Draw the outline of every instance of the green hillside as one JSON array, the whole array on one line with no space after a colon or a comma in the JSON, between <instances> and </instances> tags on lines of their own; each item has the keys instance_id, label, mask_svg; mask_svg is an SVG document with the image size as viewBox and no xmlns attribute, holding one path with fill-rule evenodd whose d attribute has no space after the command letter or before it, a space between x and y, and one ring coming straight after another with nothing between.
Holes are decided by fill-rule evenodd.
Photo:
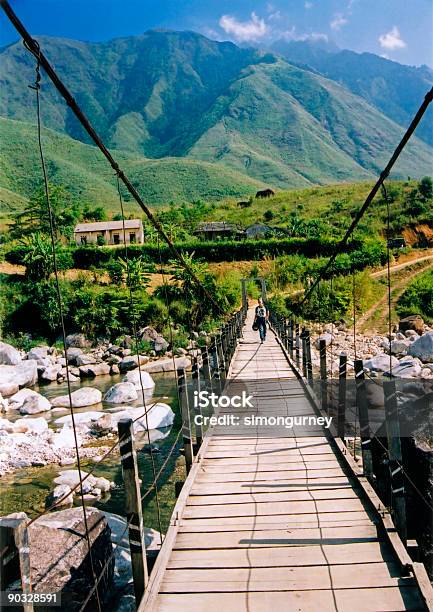
<instances>
[{"instance_id":1,"label":"green hillside","mask_svg":"<svg viewBox=\"0 0 433 612\"><path fill-rule=\"evenodd\" d=\"M230 196L247 196L253 194L262 184L225 167L187 159L166 158L162 160L150 160L122 152L116 152L116 157L146 202L153 204L199 200L197 199L217 200ZM110 210L117 210L119 204L115 177L106 160L97 149L51 130L45 129L43 133L43 143L49 177L52 182L62 184L81 201L101 205ZM25 201L41 183L41 172L36 127L22 122L0 118L0 139L2 143L0 154L0 206L3 217L8 216L15 210L21 209ZM137 210L137 206L126 202L127 209Z\"/></svg>"},{"instance_id":2,"label":"green hillside","mask_svg":"<svg viewBox=\"0 0 433 612\"><path fill-rule=\"evenodd\" d=\"M108 145L120 151L128 151L133 158L163 159L161 171L143 161L133 165L137 180L155 201L169 197L181 197L186 191L189 200L199 197L217 197L228 190L239 193L251 192L251 180L285 189L333 182L371 179L382 169L401 137L403 129L363 98L310 69L296 66L273 54L213 41L193 32L150 31L140 36L99 43L91 43L44 37L40 38L42 48ZM4 93L0 101L0 115L22 121L34 120L34 94L27 86L34 77L34 60L19 43L0 50L0 79ZM72 114L47 80L43 79L43 124L85 143L88 139ZM395 171L395 177L419 177L430 172L433 148L414 137ZM61 168L59 156L70 164L70 158L58 152L52 162L55 172L69 175L86 186L95 163L91 154L83 150L83 160ZM96 191L113 198L113 186L110 176L95 171L99 181ZM214 169L194 166L193 161L181 167L179 157L220 164ZM6 176L0 183L12 190L11 177ZM194 182L201 171L204 188ZM25 185L18 184L17 193L25 194ZM148 184L161 176L160 185ZM233 171L248 177L241 179ZM222 166L231 171L223 174Z\"/></svg>"}]
</instances>

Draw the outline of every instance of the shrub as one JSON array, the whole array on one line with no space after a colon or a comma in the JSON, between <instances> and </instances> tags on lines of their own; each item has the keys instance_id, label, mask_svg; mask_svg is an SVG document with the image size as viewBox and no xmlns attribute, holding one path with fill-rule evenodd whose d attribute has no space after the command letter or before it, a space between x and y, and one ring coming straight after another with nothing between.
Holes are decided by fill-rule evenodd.
<instances>
[{"instance_id":1,"label":"shrub","mask_svg":"<svg viewBox=\"0 0 433 612\"><path fill-rule=\"evenodd\" d=\"M433 320L433 272L429 271L418 278L411 283L399 299L397 303L397 313L401 316L407 316L413 314L419 314L429 321Z\"/></svg>"}]
</instances>

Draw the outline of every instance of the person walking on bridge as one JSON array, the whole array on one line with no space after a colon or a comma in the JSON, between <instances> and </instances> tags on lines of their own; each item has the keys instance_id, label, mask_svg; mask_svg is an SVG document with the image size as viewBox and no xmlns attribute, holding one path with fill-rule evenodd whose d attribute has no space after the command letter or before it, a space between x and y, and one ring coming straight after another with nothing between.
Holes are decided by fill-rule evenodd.
<instances>
[{"instance_id":1,"label":"person walking on bridge","mask_svg":"<svg viewBox=\"0 0 433 612\"><path fill-rule=\"evenodd\" d=\"M265 341L266 337L267 327L267 321L269 316L269 312L267 308L264 304L263 299L260 297L258 300L258 304L255 309L255 313L254 328L258 330L261 343Z\"/></svg>"}]
</instances>

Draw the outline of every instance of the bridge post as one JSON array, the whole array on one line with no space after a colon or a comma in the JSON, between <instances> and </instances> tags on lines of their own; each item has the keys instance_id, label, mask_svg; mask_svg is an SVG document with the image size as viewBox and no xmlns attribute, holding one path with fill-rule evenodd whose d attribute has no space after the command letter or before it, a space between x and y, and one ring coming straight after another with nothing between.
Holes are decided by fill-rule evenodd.
<instances>
[{"instance_id":1,"label":"bridge post","mask_svg":"<svg viewBox=\"0 0 433 612\"><path fill-rule=\"evenodd\" d=\"M202 357L202 368L205 381L210 383L211 379L211 371L208 346L206 345L201 349Z\"/></svg>"},{"instance_id":2,"label":"bridge post","mask_svg":"<svg viewBox=\"0 0 433 612\"><path fill-rule=\"evenodd\" d=\"M328 412L328 399L327 376L326 349L326 342L324 339L320 339L319 342L320 366L321 397L321 406L324 411Z\"/></svg>"},{"instance_id":3,"label":"bridge post","mask_svg":"<svg viewBox=\"0 0 433 612\"><path fill-rule=\"evenodd\" d=\"M372 480L373 474L372 443L369 422L368 408L363 360L355 359L354 364L356 387L356 404L359 416L361 443L361 447L364 475L370 480Z\"/></svg>"},{"instance_id":4,"label":"bridge post","mask_svg":"<svg viewBox=\"0 0 433 612\"><path fill-rule=\"evenodd\" d=\"M241 285L242 305L242 309L247 309L248 305L247 293L246 286L246 280L247 279L243 278L241 280Z\"/></svg>"},{"instance_id":5,"label":"bridge post","mask_svg":"<svg viewBox=\"0 0 433 612\"><path fill-rule=\"evenodd\" d=\"M290 359L293 360L294 352L294 323L293 319L289 319L289 335L288 342L289 346L288 347Z\"/></svg>"},{"instance_id":6,"label":"bridge post","mask_svg":"<svg viewBox=\"0 0 433 612\"><path fill-rule=\"evenodd\" d=\"M223 345L223 340L221 331L216 336L216 341L218 361L219 373L220 386L222 388L225 377L225 359Z\"/></svg>"},{"instance_id":7,"label":"bridge post","mask_svg":"<svg viewBox=\"0 0 433 612\"><path fill-rule=\"evenodd\" d=\"M404 475L402 465L402 455L399 420L398 413L398 407L395 380L383 382L385 405L386 429L387 432L389 467L391 483L391 494L393 514L395 525L404 544L406 544L407 538L406 511L404 480Z\"/></svg>"},{"instance_id":8,"label":"bridge post","mask_svg":"<svg viewBox=\"0 0 433 612\"><path fill-rule=\"evenodd\" d=\"M339 374L338 397L337 427L338 435L342 440L345 444L345 427L346 395L346 389L347 367L347 355L343 354L340 354L339 363Z\"/></svg>"},{"instance_id":9,"label":"bridge post","mask_svg":"<svg viewBox=\"0 0 433 612\"><path fill-rule=\"evenodd\" d=\"M21 582L21 589L24 594L29 595L32 591L30 557L27 523L26 519L20 518L0 518L0 591L5 592L8 585L18 580ZM33 603L30 601L25 603L19 608L27 612L33 612L34 608ZM5 601L5 611L7 607Z\"/></svg>"},{"instance_id":10,"label":"bridge post","mask_svg":"<svg viewBox=\"0 0 433 612\"><path fill-rule=\"evenodd\" d=\"M313 382L313 372L312 365L311 348L311 344L310 331L307 329L305 332L305 340L306 362L306 370L307 378L310 384L314 383Z\"/></svg>"},{"instance_id":11,"label":"bridge post","mask_svg":"<svg viewBox=\"0 0 433 612\"><path fill-rule=\"evenodd\" d=\"M184 446L184 452L187 474L189 473L194 459L194 452L191 431L191 421L189 407L189 402L187 388L186 370L180 367L177 371L177 377L179 393L181 414L182 418L182 434Z\"/></svg>"},{"instance_id":12,"label":"bridge post","mask_svg":"<svg viewBox=\"0 0 433 612\"><path fill-rule=\"evenodd\" d=\"M215 378L218 386L219 392L221 392L221 379L220 372L221 372L219 360L219 351L217 339L217 335L214 335L210 346L212 358L212 366L211 363L209 369L210 377L210 381L211 391L213 391L213 378Z\"/></svg>"},{"instance_id":13,"label":"bridge post","mask_svg":"<svg viewBox=\"0 0 433 612\"><path fill-rule=\"evenodd\" d=\"M301 333L300 337L302 346L302 351L301 355L302 359L302 373L304 378L308 377L307 376L307 372L306 353L306 331L303 327Z\"/></svg>"},{"instance_id":14,"label":"bridge post","mask_svg":"<svg viewBox=\"0 0 433 612\"><path fill-rule=\"evenodd\" d=\"M295 355L296 365L299 370L300 360L300 327L299 323L295 322Z\"/></svg>"},{"instance_id":15,"label":"bridge post","mask_svg":"<svg viewBox=\"0 0 433 612\"><path fill-rule=\"evenodd\" d=\"M198 358L194 356L193 360L192 371L192 376L194 383L194 392L197 392L197 397L200 392L201 388L200 374L200 370L198 366ZM203 437L202 429L202 425L195 423L196 442L197 450L199 449L202 443ZM195 416L202 416L202 412L199 403L194 402L193 408L193 412Z\"/></svg>"},{"instance_id":16,"label":"bridge post","mask_svg":"<svg viewBox=\"0 0 433 612\"><path fill-rule=\"evenodd\" d=\"M128 529L134 590L136 601L140 602L148 583L148 571L145 544L141 498L133 430L133 419L119 419L118 426L119 443L125 492L125 511L128 524Z\"/></svg>"}]
</instances>

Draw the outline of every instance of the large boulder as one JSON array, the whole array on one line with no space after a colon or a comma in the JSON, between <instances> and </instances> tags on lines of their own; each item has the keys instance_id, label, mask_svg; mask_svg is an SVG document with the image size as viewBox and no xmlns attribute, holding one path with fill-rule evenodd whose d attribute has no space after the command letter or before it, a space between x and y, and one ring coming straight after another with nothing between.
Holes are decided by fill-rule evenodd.
<instances>
[{"instance_id":1,"label":"large boulder","mask_svg":"<svg viewBox=\"0 0 433 612\"><path fill-rule=\"evenodd\" d=\"M37 435L41 435L48 432L48 422L42 417L35 418L22 418L15 421L13 425L13 429L15 433L29 433Z\"/></svg>"},{"instance_id":2,"label":"large boulder","mask_svg":"<svg viewBox=\"0 0 433 612\"><path fill-rule=\"evenodd\" d=\"M129 382L121 382L123 383L118 383L109 389L104 396L104 401L111 403L128 403L137 400L138 396L136 388L134 384Z\"/></svg>"},{"instance_id":3,"label":"large boulder","mask_svg":"<svg viewBox=\"0 0 433 612\"><path fill-rule=\"evenodd\" d=\"M19 388L32 386L36 384L38 380L37 360L26 360L16 365L0 365L0 387L4 385L5 387L9 385L11 387L16 386ZM0 391L3 395L7 394L0 389Z\"/></svg>"},{"instance_id":4,"label":"large boulder","mask_svg":"<svg viewBox=\"0 0 433 612\"><path fill-rule=\"evenodd\" d=\"M75 362L77 366L82 366L94 364L96 363L96 359L94 355L82 353L82 354L78 355Z\"/></svg>"},{"instance_id":5,"label":"large boulder","mask_svg":"<svg viewBox=\"0 0 433 612\"><path fill-rule=\"evenodd\" d=\"M18 410L23 404L26 399L31 396L40 395L32 389L27 388L23 388L16 393L9 397L9 409Z\"/></svg>"},{"instance_id":6,"label":"large boulder","mask_svg":"<svg viewBox=\"0 0 433 612\"><path fill-rule=\"evenodd\" d=\"M52 406L57 407L63 407L70 408L70 399L71 399L73 408L79 408L94 405L100 403L102 400L102 394L100 390L92 387L83 387L71 393L71 398L67 395L59 396L51 399Z\"/></svg>"},{"instance_id":7,"label":"large boulder","mask_svg":"<svg viewBox=\"0 0 433 612\"><path fill-rule=\"evenodd\" d=\"M364 361L364 367L371 371L378 372L385 372L389 370L390 366L390 356L385 354L381 354ZM392 368L398 364L398 360L395 356L391 356L391 362Z\"/></svg>"},{"instance_id":8,"label":"large boulder","mask_svg":"<svg viewBox=\"0 0 433 612\"><path fill-rule=\"evenodd\" d=\"M75 440L74 430L66 425L59 432L54 434L51 438L50 445L55 449L74 449L77 445L81 448L82 442L81 436L77 433L77 439Z\"/></svg>"},{"instance_id":9,"label":"large boulder","mask_svg":"<svg viewBox=\"0 0 433 612\"><path fill-rule=\"evenodd\" d=\"M407 339L404 340L400 339L396 339L391 341L391 353L394 355L404 355L406 354L408 349L411 344L411 341Z\"/></svg>"},{"instance_id":10,"label":"large boulder","mask_svg":"<svg viewBox=\"0 0 433 612\"><path fill-rule=\"evenodd\" d=\"M120 372L125 372L136 369L140 364L140 366L145 364L149 361L149 357L142 355L136 356L138 355L131 355L123 358L118 364Z\"/></svg>"},{"instance_id":11,"label":"large boulder","mask_svg":"<svg viewBox=\"0 0 433 612\"><path fill-rule=\"evenodd\" d=\"M414 358L410 356L406 356L405 358L401 359L395 367L393 367L391 373L389 370L384 374L387 376L391 376L399 378L418 378L421 374L422 368L418 359L414 359Z\"/></svg>"},{"instance_id":12,"label":"large boulder","mask_svg":"<svg viewBox=\"0 0 433 612\"><path fill-rule=\"evenodd\" d=\"M155 387L155 383L151 376L148 372L144 371L140 371L137 369L127 373L125 377L123 378L123 382L128 382L133 384L137 390L146 389L152 389Z\"/></svg>"},{"instance_id":13,"label":"large boulder","mask_svg":"<svg viewBox=\"0 0 433 612\"><path fill-rule=\"evenodd\" d=\"M68 363L72 365L76 365L77 360L79 356L83 354L83 350L81 348L75 347L68 347L66 351L66 355L68 360Z\"/></svg>"},{"instance_id":14,"label":"large boulder","mask_svg":"<svg viewBox=\"0 0 433 612\"><path fill-rule=\"evenodd\" d=\"M73 505L73 494L70 487L66 484L62 484L56 486L52 492L48 495L45 501L45 507L48 509L52 508L54 505L58 508L63 507L69 507Z\"/></svg>"},{"instance_id":15,"label":"large boulder","mask_svg":"<svg viewBox=\"0 0 433 612\"><path fill-rule=\"evenodd\" d=\"M39 376L39 380L42 382L51 382L56 381L61 371L62 367L60 364L52 364L47 367L45 367L40 371Z\"/></svg>"},{"instance_id":16,"label":"large boulder","mask_svg":"<svg viewBox=\"0 0 433 612\"><path fill-rule=\"evenodd\" d=\"M328 346L332 343L333 339L333 335L330 333L322 333L315 341L315 347L318 351L320 347L320 340L324 340L325 341L325 345Z\"/></svg>"},{"instance_id":17,"label":"large boulder","mask_svg":"<svg viewBox=\"0 0 433 612\"><path fill-rule=\"evenodd\" d=\"M85 335L81 333L74 333L76 334L71 334L66 337L66 347L82 348L80 349L86 348L90 348L91 342L87 339Z\"/></svg>"},{"instance_id":18,"label":"large boulder","mask_svg":"<svg viewBox=\"0 0 433 612\"><path fill-rule=\"evenodd\" d=\"M27 397L20 408L20 413L24 415L31 415L51 410L51 405L48 399L40 394L32 394Z\"/></svg>"},{"instance_id":19,"label":"large boulder","mask_svg":"<svg viewBox=\"0 0 433 612\"><path fill-rule=\"evenodd\" d=\"M73 469L69 470L63 470L59 472L59 476L55 478L53 482L57 485L65 485L69 486L71 490L78 486L80 479L80 471ZM82 470L81 471L81 476L83 480L82 486L83 490L83 493L87 493L91 492L96 485L96 477Z\"/></svg>"},{"instance_id":20,"label":"large boulder","mask_svg":"<svg viewBox=\"0 0 433 612\"><path fill-rule=\"evenodd\" d=\"M399 321L399 331L404 332L408 330L414 330L420 335L424 332L424 322L423 318L419 315L415 314L404 318Z\"/></svg>"},{"instance_id":21,"label":"large boulder","mask_svg":"<svg viewBox=\"0 0 433 612\"><path fill-rule=\"evenodd\" d=\"M174 413L168 404L157 402L146 407L131 408L117 412L112 415L112 420L117 423L120 419L131 418L134 422L134 431L138 432L148 430L172 426L174 419Z\"/></svg>"},{"instance_id":22,"label":"large boulder","mask_svg":"<svg viewBox=\"0 0 433 612\"><path fill-rule=\"evenodd\" d=\"M19 385L13 382L0 382L0 393L2 397L6 398L18 392L19 388Z\"/></svg>"},{"instance_id":23,"label":"large boulder","mask_svg":"<svg viewBox=\"0 0 433 612\"><path fill-rule=\"evenodd\" d=\"M166 359L160 359L156 361L147 364L143 366L142 370L152 373L170 372L179 369L179 368L189 370L191 367L191 361L186 357L178 357L174 359L170 358Z\"/></svg>"},{"instance_id":24,"label":"large boulder","mask_svg":"<svg viewBox=\"0 0 433 612\"><path fill-rule=\"evenodd\" d=\"M408 354L414 357L419 358L422 362L427 363L433 363L433 331L431 331L426 333L417 339L413 342L411 344L408 350Z\"/></svg>"},{"instance_id":25,"label":"large boulder","mask_svg":"<svg viewBox=\"0 0 433 612\"><path fill-rule=\"evenodd\" d=\"M35 521L29 528L30 554L31 572L34 591L56 593L61 594L62 612L72 612L80 609L94 584L83 514L83 509L79 507L46 514ZM113 581L114 559L111 559L112 554L111 531L103 514L95 508L86 507L86 517L92 554L93 567L101 568L108 563L99 585L99 596L104 609L108 609L107 601L110 595L110 587ZM95 598L89 602L89 609L95 607Z\"/></svg>"},{"instance_id":26,"label":"large boulder","mask_svg":"<svg viewBox=\"0 0 433 612\"><path fill-rule=\"evenodd\" d=\"M96 411L90 411L86 412L81 412L74 414L74 421L76 425L90 425L92 421L98 420L104 413ZM72 427L72 415L66 415L58 418L54 421L55 425L61 426Z\"/></svg>"},{"instance_id":27,"label":"large boulder","mask_svg":"<svg viewBox=\"0 0 433 612\"><path fill-rule=\"evenodd\" d=\"M45 364L45 360L47 359L48 355L49 347L47 346L36 346L38 347L33 347L27 354L27 358L30 359L36 360L40 365Z\"/></svg>"},{"instance_id":28,"label":"large boulder","mask_svg":"<svg viewBox=\"0 0 433 612\"><path fill-rule=\"evenodd\" d=\"M0 341L0 365L17 365L21 363L22 359L20 354L18 350L11 345Z\"/></svg>"},{"instance_id":29,"label":"large boulder","mask_svg":"<svg viewBox=\"0 0 433 612\"><path fill-rule=\"evenodd\" d=\"M80 377L85 378L92 378L101 375L106 375L110 373L110 366L105 363L97 363L99 364L80 366L79 369Z\"/></svg>"}]
</instances>

